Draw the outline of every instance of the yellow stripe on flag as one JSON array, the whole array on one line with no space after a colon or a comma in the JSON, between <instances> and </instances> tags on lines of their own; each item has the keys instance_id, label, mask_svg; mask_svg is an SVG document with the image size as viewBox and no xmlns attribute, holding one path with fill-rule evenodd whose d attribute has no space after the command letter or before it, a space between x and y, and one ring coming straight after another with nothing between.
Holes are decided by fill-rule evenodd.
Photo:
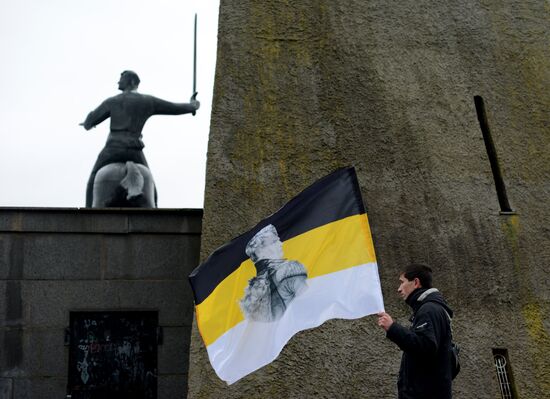
<instances>
[{"instance_id":1,"label":"yellow stripe on flag","mask_svg":"<svg viewBox=\"0 0 550 399\"><path fill-rule=\"evenodd\" d=\"M368 221L366 213L345 218L314 229L283 242L283 251L286 259L299 261L305 266L308 274L308 279L317 277L363 264L376 262ZM196 307L197 323L204 342L207 346L216 341L219 337L239 323L244 320L239 304L249 280L257 274L254 265L249 258L237 269L220 283L206 299Z\"/></svg>"}]
</instances>

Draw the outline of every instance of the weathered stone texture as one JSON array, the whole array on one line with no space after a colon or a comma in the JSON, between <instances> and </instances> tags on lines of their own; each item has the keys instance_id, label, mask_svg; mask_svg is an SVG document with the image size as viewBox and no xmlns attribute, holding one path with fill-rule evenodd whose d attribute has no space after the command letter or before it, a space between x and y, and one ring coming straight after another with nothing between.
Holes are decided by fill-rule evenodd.
<instances>
[{"instance_id":1,"label":"weathered stone texture","mask_svg":"<svg viewBox=\"0 0 550 399\"><path fill-rule=\"evenodd\" d=\"M457 397L498 398L491 348L508 348L520 398L545 397L550 390L550 298L548 266L550 262L550 142L549 119L550 99L550 8L545 1L371 1L245 1L221 0L217 65L208 157L201 258L276 210L314 180L342 166L355 165L371 222L387 310L405 323L409 311L395 295L398 271L406 262L421 261L434 265L437 284L456 311L456 337L463 347L463 371L453 386ZM215 377L196 329L192 338L190 373L190 398L285 397L394 397L399 351L385 339L372 316L354 322L332 321L319 328L297 334L275 362L229 387ZM474 94L485 98L488 117L510 201L518 215L500 215L494 182L474 106Z\"/></svg>"}]
</instances>

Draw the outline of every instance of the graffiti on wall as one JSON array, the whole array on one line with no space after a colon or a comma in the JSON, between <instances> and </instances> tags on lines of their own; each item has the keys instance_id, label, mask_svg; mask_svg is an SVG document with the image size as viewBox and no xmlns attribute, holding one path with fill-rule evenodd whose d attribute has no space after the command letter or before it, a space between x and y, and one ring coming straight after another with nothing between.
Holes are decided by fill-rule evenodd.
<instances>
[{"instance_id":1,"label":"graffiti on wall","mask_svg":"<svg viewBox=\"0 0 550 399\"><path fill-rule=\"evenodd\" d=\"M114 398L153 399L157 397L157 342L158 312L133 312L113 311L111 312L71 312L70 320L69 370L68 393L72 399L92 399L96 398L107 399Z\"/></svg>"}]
</instances>

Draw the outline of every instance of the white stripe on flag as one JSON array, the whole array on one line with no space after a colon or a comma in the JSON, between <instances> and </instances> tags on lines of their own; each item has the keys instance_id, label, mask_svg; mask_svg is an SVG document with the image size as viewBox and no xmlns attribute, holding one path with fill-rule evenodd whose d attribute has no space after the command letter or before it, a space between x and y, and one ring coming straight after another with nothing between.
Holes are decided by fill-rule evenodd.
<instances>
[{"instance_id":1,"label":"white stripe on flag","mask_svg":"<svg viewBox=\"0 0 550 399\"><path fill-rule=\"evenodd\" d=\"M238 324L207 347L209 358L218 376L230 385L250 373L273 361L293 335L300 331L318 326L327 320L335 318L346 319L354 319L377 313L384 310L377 263L369 263L307 280L308 288L292 301L280 320L270 323L253 322L246 320Z\"/></svg>"}]
</instances>

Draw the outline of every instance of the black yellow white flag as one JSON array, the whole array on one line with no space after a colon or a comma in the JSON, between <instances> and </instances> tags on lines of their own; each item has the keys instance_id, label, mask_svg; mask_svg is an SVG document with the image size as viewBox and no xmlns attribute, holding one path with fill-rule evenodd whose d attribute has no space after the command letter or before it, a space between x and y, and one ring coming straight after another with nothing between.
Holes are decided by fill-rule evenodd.
<instances>
[{"instance_id":1,"label":"black yellow white flag","mask_svg":"<svg viewBox=\"0 0 550 399\"><path fill-rule=\"evenodd\" d=\"M256 227L215 251L207 260L193 271L189 278L193 289L198 328L205 343L211 364L220 378L231 384L275 359L292 336L299 331L315 327L332 318L353 319L382 311L384 307L374 249L368 221L354 168L339 169L316 182L290 201L277 212L261 222Z\"/></svg>"}]
</instances>

